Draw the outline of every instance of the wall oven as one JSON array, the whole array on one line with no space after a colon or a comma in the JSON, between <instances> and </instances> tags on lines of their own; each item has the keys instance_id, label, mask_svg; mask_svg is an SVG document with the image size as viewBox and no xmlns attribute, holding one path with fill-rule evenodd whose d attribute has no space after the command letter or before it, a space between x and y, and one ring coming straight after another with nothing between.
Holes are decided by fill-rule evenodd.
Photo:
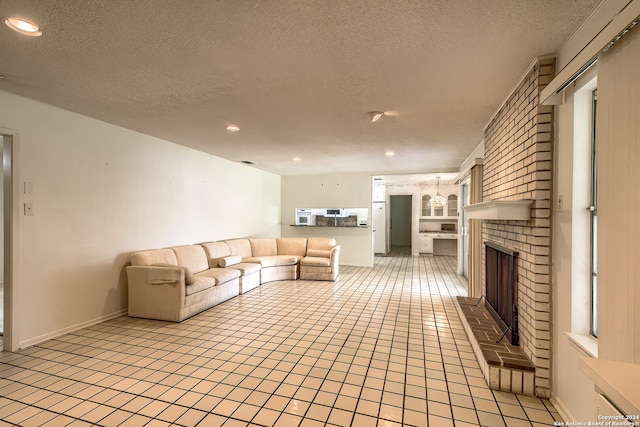
<instances>
[{"instance_id":1,"label":"wall oven","mask_svg":"<svg viewBox=\"0 0 640 427\"><path fill-rule=\"evenodd\" d=\"M313 225L313 219L315 218L312 214L312 209L308 208L295 208L295 225L300 226L309 226Z\"/></svg>"}]
</instances>

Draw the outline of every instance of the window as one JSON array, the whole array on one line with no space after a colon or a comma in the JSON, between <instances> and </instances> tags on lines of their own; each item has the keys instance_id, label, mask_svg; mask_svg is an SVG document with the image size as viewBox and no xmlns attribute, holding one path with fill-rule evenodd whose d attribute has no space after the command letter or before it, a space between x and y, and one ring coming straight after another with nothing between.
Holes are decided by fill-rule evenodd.
<instances>
[{"instance_id":1,"label":"window","mask_svg":"<svg viewBox=\"0 0 640 427\"><path fill-rule=\"evenodd\" d=\"M597 339L598 333L597 316L597 171L596 129L597 103L597 77L593 73L577 83L573 98L573 163L571 225L571 311L571 337L589 353L597 355Z\"/></svg>"},{"instance_id":2,"label":"window","mask_svg":"<svg viewBox=\"0 0 640 427\"><path fill-rule=\"evenodd\" d=\"M592 92L592 130L590 178L590 204L588 208L590 215L590 273L591 277L590 284L591 312L590 332L594 337L598 337L597 318L597 131L596 121L597 111L597 89Z\"/></svg>"}]
</instances>

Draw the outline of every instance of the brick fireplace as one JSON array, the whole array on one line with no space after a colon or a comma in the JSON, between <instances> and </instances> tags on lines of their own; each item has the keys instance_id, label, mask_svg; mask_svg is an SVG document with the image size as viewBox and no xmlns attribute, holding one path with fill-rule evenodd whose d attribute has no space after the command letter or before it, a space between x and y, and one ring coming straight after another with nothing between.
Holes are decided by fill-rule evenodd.
<instances>
[{"instance_id":1,"label":"brick fireplace","mask_svg":"<svg viewBox=\"0 0 640 427\"><path fill-rule=\"evenodd\" d=\"M517 259L518 253L486 241L484 250L485 260L485 307L503 334L499 341L505 339L514 346L519 346L517 291Z\"/></svg>"},{"instance_id":2,"label":"brick fireplace","mask_svg":"<svg viewBox=\"0 0 640 427\"><path fill-rule=\"evenodd\" d=\"M518 285L517 298L519 344L518 351L530 361L532 370L524 371L533 375L533 394L542 397L550 397L551 341L550 308L551 193L553 138L553 107L539 105L539 94L554 76L555 60L551 58L538 59L532 64L524 77L486 127L484 136L485 154L483 166L483 201L514 200L533 200L530 220L482 220L483 257L482 266L482 293L486 296L486 276L484 243L489 242L518 252L518 266L516 276ZM499 371L496 375L507 375Z\"/></svg>"}]
</instances>

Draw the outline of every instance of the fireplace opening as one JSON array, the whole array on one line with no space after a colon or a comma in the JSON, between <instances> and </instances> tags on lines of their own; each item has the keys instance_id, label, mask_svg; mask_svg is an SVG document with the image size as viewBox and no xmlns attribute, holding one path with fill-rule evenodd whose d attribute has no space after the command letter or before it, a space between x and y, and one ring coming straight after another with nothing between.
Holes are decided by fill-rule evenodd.
<instances>
[{"instance_id":1,"label":"fireplace opening","mask_svg":"<svg viewBox=\"0 0 640 427\"><path fill-rule=\"evenodd\" d=\"M518 323L517 312L517 266L516 261L519 253L490 242L485 242L485 268L486 290L485 295L486 299L485 306L503 332L504 336L513 345L519 345Z\"/></svg>"}]
</instances>

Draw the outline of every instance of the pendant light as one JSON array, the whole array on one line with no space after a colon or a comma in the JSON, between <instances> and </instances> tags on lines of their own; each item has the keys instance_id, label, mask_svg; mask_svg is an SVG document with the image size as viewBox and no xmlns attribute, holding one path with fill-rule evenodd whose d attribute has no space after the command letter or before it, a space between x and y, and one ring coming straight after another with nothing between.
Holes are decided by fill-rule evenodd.
<instances>
[{"instance_id":1,"label":"pendant light","mask_svg":"<svg viewBox=\"0 0 640 427\"><path fill-rule=\"evenodd\" d=\"M437 191L436 195L432 197L428 203L431 206L440 208L445 206L447 202L447 198L440 194L439 189L439 183L440 177L437 177Z\"/></svg>"}]
</instances>

